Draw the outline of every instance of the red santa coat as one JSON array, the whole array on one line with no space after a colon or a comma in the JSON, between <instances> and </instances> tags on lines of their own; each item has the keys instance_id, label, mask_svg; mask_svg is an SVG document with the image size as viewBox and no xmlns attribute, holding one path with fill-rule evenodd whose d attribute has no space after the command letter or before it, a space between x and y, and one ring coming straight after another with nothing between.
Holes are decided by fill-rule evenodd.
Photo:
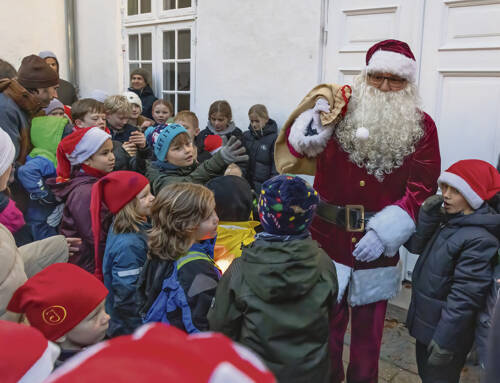
<instances>
[{"instance_id":1,"label":"red santa coat","mask_svg":"<svg viewBox=\"0 0 500 383\"><path fill-rule=\"evenodd\" d=\"M352 254L355 246L365 233L352 233L317 216L312 223L311 232L313 237L329 255L336 265L339 282L339 300L349 284L348 302L353 306L367 304L394 297L399 291L401 279L401 270L398 264L399 258L398 249L408 238L414 230L419 208L426 198L434 194L437 189L437 182L440 172L440 154L436 127L431 117L423 112L422 124L424 134L417 144L414 152L406 158L402 166L394 170L380 182L372 175L349 160L349 155L341 148L333 134L323 151L317 156L315 180L314 185L322 200L332 204L344 206L348 204L363 205L366 212L379 212L368 222L367 229L375 230L385 247L385 253L374 262L361 262L356 260ZM288 147L293 144L287 142Z\"/></svg>"}]
</instances>

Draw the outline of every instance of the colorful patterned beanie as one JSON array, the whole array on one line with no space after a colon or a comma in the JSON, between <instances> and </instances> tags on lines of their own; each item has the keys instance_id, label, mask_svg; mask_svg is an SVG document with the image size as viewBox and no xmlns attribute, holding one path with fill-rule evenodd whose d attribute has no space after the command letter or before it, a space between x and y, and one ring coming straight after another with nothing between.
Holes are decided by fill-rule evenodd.
<instances>
[{"instance_id":1,"label":"colorful patterned beanie","mask_svg":"<svg viewBox=\"0 0 500 383\"><path fill-rule=\"evenodd\" d=\"M290 175L279 175L267 181L263 184L259 200L258 207L260 221L264 229L267 233L281 235L294 235L299 234L308 229L310 225L319 200L317 192L313 189L311 185L299 177Z\"/></svg>"}]
</instances>

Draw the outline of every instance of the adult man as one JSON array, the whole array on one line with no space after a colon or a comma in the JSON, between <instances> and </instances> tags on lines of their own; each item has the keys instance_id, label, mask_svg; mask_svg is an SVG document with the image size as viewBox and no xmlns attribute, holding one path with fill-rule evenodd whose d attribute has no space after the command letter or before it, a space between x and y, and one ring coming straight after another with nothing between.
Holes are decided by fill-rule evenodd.
<instances>
[{"instance_id":1,"label":"adult man","mask_svg":"<svg viewBox=\"0 0 500 383\"><path fill-rule=\"evenodd\" d=\"M41 108L47 107L52 99L57 96L57 89L59 82L58 75L39 57L35 55L31 55L24 58L19 69L17 79L0 78L0 127L9 134L14 144L16 152L15 159L23 163L29 148L29 120L39 112Z\"/></svg>"},{"instance_id":2,"label":"adult man","mask_svg":"<svg viewBox=\"0 0 500 383\"><path fill-rule=\"evenodd\" d=\"M77 101L77 96L75 88L71 83L63 79L59 78L59 85L58 94L57 98L65 105L71 106L73 103ZM38 54L50 67L53 70L59 75L59 64L58 60L56 56L53 52L49 51L43 51Z\"/></svg>"},{"instance_id":3,"label":"adult man","mask_svg":"<svg viewBox=\"0 0 500 383\"><path fill-rule=\"evenodd\" d=\"M312 90L288 120L277 141L275 154L277 169L281 172L302 172L315 170L315 187L322 201L311 228L312 235L330 256L336 265L339 283L339 302L332 316L330 341L334 375L332 382L341 382L344 378L342 355L344 336L349 320L349 304L352 308L350 361L347 373L347 382L377 382L378 364L387 301L399 292L401 271L398 265L398 249L413 233L419 207L425 199L436 191L436 182L440 172L440 157L436 127L431 118L418 109L418 96L415 84L417 63L407 43L395 40L387 40L376 44L366 54L366 70L355 79L350 100L350 88L331 85L320 85ZM296 158L290 162L290 152Z\"/></svg>"}]
</instances>

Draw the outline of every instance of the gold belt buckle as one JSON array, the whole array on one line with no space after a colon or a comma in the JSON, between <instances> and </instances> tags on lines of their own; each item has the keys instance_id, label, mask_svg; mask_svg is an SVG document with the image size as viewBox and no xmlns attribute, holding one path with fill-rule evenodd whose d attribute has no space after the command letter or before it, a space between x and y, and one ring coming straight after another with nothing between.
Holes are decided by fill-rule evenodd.
<instances>
[{"instance_id":1,"label":"gold belt buckle","mask_svg":"<svg viewBox=\"0 0 500 383\"><path fill-rule=\"evenodd\" d=\"M364 213L364 206L362 205L345 205L345 213L346 231L349 232L363 232L365 228ZM353 228L351 225L350 217L350 213L351 209L360 210L361 214L361 224L360 228Z\"/></svg>"}]
</instances>

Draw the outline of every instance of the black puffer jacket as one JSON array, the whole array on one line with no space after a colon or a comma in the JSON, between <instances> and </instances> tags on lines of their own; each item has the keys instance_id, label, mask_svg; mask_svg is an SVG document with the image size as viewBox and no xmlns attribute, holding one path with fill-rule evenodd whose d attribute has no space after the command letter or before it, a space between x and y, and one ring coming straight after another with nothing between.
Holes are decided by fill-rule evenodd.
<instances>
[{"instance_id":1,"label":"black puffer jacket","mask_svg":"<svg viewBox=\"0 0 500 383\"><path fill-rule=\"evenodd\" d=\"M454 352L466 352L472 343L477 314L483 307L492 282L493 269L491 262L499 246L498 237L500 233L500 215L487 205L484 204L470 215L457 214L453 215L431 215L421 208L419 214L419 220L416 233L405 246L413 253L420 254L412 276L412 298L408 314L407 323L410 334L423 344L429 344L432 339L441 347Z\"/></svg>"},{"instance_id":2,"label":"black puffer jacket","mask_svg":"<svg viewBox=\"0 0 500 383\"><path fill-rule=\"evenodd\" d=\"M150 119L153 119L152 114L152 108L153 104L157 99L153 92L153 91L149 85L147 85L141 90L136 90L132 88L128 88L128 90L137 94L141 100L142 104L142 115Z\"/></svg>"},{"instance_id":3,"label":"black puffer jacket","mask_svg":"<svg viewBox=\"0 0 500 383\"><path fill-rule=\"evenodd\" d=\"M243 133L243 143L246 147L247 153L250 157L247 178L251 186L255 191L260 192L262 183L278 174L275 167L274 158L274 148L278 130L276 122L270 118L267 123L261 131L256 131L250 125L247 131Z\"/></svg>"}]
</instances>

